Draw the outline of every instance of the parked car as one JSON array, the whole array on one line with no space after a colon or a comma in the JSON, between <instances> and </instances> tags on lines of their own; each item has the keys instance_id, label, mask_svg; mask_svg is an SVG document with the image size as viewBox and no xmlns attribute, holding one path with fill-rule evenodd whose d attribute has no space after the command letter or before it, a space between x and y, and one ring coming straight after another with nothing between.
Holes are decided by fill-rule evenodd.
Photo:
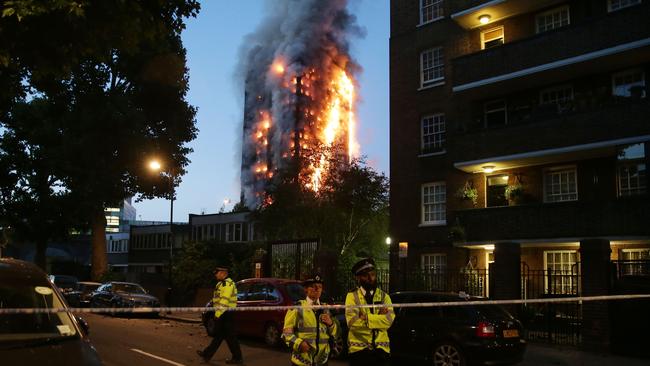
<instances>
[{"instance_id":1,"label":"parked car","mask_svg":"<svg viewBox=\"0 0 650 366\"><path fill-rule=\"evenodd\" d=\"M274 278L252 278L237 282L238 298L237 307L264 306L285 306L294 305L297 301L305 298L305 293L300 281ZM247 336L263 338L267 345L276 346L281 344L281 337L286 309L276 311L257 311L235 312L236 329L238 334ZM206 305L207 309L202 314L202 320L208 334L214 336L215 323L211 299Z\"/></svg>"},{"instance_id":2,"label":"parked car","mask_svg":"<svg viewBox=\"0 0 650 366\"><path fill-rule=\"evenodd\" d=\"M68 292L73 291L78 281L76 277L68 275L48 275L50 281L56 285L60 290L63 294L67 294Z\"/></svg>"},{"instance_id":3,"label":"parked car","mask_svg":"<svg viewBox=\"0 0 650 366\"><path fill-rule=\"evenodd\" d=\"M101 285L92 295L90 302L90 307L101 308L129 308L152 307L160 307L160 302L156 297L149 294L143 287L136 283L120 282L109 282ZM153 312L152 315L157 315L157 312Z\"/></svg>"},{"instance_id":4,"label":"parked car","mask_svg":"<svg viewBox=\"0 0 650 366\"><path fill-rule=\"evenodd\" d=\"M77 282L73 290L66 293L64 295L70 306L75 307L86 307L90 305L90 301L92 297L93 292L98 289L101 283L95 282Z\"/></svg>"},{"instance_id":5,"label":"parked car","mask_svg":"<svg viewBox=\"0 0 650 366\"><path fill-rule=\"evenodd\" d=\"M395 308L396 317L389 331L393 364L405 363L409 364L418 362L438 366L449 365L462 366L470 364L494 365L499 364L512 364L522 361L527 342L522 338L523 330L522 324L503 308L496 305L468 305L462 306ZM414 292L398 292L390 295L393 303L415 303L473 301L483 299L454 293ZM347 326L343 315L338 315L339 321L343 329L342 335L347 338Z\"/></svg>"},{"instance_id":6,"label":"parked car","mask_svg":"<svg viewBox=\"0 0 650 366\"><path fill-rule=\"evenodd\" d=\"M59 312L48 314L0 314L0 359L4 365L101 365L101 360L88 338L88 326L82 319L68 312ZM67 305L58 289L54 286L45 273L34 264L18 260L0 258L0 308L62 308L67 309Z\"/></svg>"}]
</instances>

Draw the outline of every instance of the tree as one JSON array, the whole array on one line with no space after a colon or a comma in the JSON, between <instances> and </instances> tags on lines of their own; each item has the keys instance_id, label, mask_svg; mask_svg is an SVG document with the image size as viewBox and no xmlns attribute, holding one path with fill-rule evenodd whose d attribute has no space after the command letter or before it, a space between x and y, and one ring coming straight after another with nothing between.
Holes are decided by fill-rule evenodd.
<instances>
[{"instance_id":1,"label":"tree","mask_svg":"<svg viewBox=\"0 0 650 366\"><path fill-rule=\"evenodd\" d=\"M358 251L373 255L386 248L384 242L388 228L387 214L388 202L388 182L384 175L376 172L362 160L355 160L346 166L332 162L318 192L313 191L292 177L293 168L283 172L279 182L270 189L269 193L272 203L261 207L257 216L261 229L268 240L296 239L317 237L321 239L324 249L333 251L341 258L348 256L355 257Z\"/></svg>"},{"instance_id":2,"label":"tree","mask_svg":"<svg viewBox=\"0 0 650 366\"><path fill-rule=\"evenodd\" d=\"M185 53L180 36L186 18L197 14L199 6L195 0L85 1L58 0L45 5L29 0L3 2L2 37L6 42L0 48L0 86L8 86L0 96L0 125L6 129L3 134L19 128L24 121L14 118L18 106L34 106L35 98L55 110L58 121L56 132L60 142L59 154L46 157L55 168L61 188L75 205L73 211L79 225L88 224L93 231L93 277L98 278L106 269L104 208L120 203L125 198L139 193L144 198L169 196L179 180L169 181L145 171L145 159L153 157L164 158L166 170L182 177L190 149L184 145L196 137L195 110L185 99L188 88Z\"/></svg>"}]
</instances>

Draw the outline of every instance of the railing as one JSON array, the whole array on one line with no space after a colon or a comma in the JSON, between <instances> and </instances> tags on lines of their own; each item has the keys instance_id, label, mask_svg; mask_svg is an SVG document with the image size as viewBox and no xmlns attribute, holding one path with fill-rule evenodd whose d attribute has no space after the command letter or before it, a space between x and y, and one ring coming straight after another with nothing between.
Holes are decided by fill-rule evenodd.
<instances>
[{"instance_id":1,"label":"railing","mask_svg":"<svg viewBox=\"0 0 650 366\"><path fill-rule=\"evenodd\" d=\"M615 269L616 279L622 279L628 276L643 277L647 277L650 281L650 260L646 259L640 260L622 260L612 261L612 265L613 265Z\"/></svg>"}]
</instances>

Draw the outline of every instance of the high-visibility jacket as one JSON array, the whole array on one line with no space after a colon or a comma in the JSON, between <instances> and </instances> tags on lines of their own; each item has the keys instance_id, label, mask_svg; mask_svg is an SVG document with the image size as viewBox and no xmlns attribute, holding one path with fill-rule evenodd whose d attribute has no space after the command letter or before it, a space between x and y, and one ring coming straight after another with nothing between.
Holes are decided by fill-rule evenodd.
<instances>
[{"instance_id":1,"label":"high-visibility jacket","mask_svg":"<svg viewBox=\"0 0 650 366\"><path fill-rule=\"evenodd\" d=\"M231 278L227 278L216 283L215 289L213 295L212 303L214 307L222 307L235 308L237 304L237 291L235 283ZM215 309L215 318L219 318L226 310L220 309Z\"/></svg>"},{"instance_id":2,"label":"high-visibility jacket","mask_svg":"<svg viewBox=\"0 0 650 366\"><path fill-rule=\"evenodd\" d=\"M352 353L365 350L383 349L386 353L390 353L390 344L387 330L389 329L392 324L395 317L391 300L388 294L377 288L373 296L373 304L386 304L388 309L387 314L379 314L380 308L348 308L349 305L363 305L367 303L361 289L357 289L347 294L345 303L346 307L345 315L349 330L348 337L348 352ZM363 313L366 315L366 319L361 319L360 314Z\"/></svg>"},{"instance_id":3,"label":"high-visibility jacket","mask_svg":"<svg viewBox=\"0 0 650 366\"><path fill-rule=\"evenodd\" d=\"M337 330L333 317L332 318L332 325L329 327L319 319L316 318L316 311L312 310L306 300L301 300L295 305L301 305L301 308L288 310L285 316L283 331L282 336L288 346L292 349L291 362L300 366L308 366L323 365L328 361L330 350L329 339L335 335ZM311 349L307 352L300 352L300 346L303 341L307 342ZM325 309L322 313L328 313Z\"/></svg>"}]
</instances>

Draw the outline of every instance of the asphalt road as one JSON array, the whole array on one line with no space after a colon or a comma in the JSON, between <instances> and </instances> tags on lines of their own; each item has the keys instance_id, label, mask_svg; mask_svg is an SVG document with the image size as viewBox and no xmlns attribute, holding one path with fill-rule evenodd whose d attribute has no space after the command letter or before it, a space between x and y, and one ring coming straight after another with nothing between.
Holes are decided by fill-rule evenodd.
<instances>
[{"instance_id":1,"label":"asphalt road","mask_svg":"<svg viewBox=\"0 0 650 366\"><path fill-rule=\"evenodd\" d=\"M83 318L88 322L90 330L90 339L97 350L105 366L124 366L205 365L196 354L196 350L203 349L211 341L200 324L191 324L160 318L134 318L120 317L114 318L109 316L93 314L84 314ZM279 365L289 365L290 354L286 351L279 349L272 349L265 346L261 340L245 338L240 340L246 366ZM210 365L225 365L224 361L231 356L224 341L220 348L211 361ZM331 361L330 366L347 365L347 362Z\"/></svg>"},{"instance_id":2,"label":"asphalt road","mask_svg":"<svg viewBox=\"0 0 650 366\"><path fill-rule=\"evenodd\" d=\"M200 324L180 322L163 318L141 318L113 317L94 314L84 314L83 316L89 324L91 340L106 366L123 366L204 365L196 354L196 350L204 348L211 341ZM581 351L574 348L529 343L522 365L577 366L603 366L607 365L644 366L648 365L648 359L640 359ZM246 366L289 365L289 353L285 350L268 348L261 340L245 338L240 339ZM224 360L231 357L225 341L209 364L214 365L225 365ZM329 362L330 366L348 365L346 361L334 361Z\"/></svg>"}]
</instances>

